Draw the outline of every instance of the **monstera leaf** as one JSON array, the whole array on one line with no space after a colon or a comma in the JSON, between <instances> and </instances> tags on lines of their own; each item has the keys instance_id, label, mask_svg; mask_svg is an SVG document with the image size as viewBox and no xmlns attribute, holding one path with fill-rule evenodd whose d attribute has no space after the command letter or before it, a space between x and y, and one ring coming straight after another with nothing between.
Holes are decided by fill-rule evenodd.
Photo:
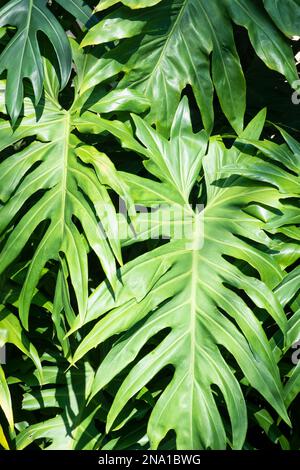
<instances>
[{"instance_id":1,"label":"monstera leaf","mask_svg":"<svg viewBox=\"0 0 300 470\"><path fill-rule=\"evenodd\" d=\"M227 438L233 448L242 448L247 428L247 415L242 389L226 357L233 357L247 380L276 410L288 423L278 369L265 332L255 313L257 309L265 309L285 335L287 325L285 314L272 290L281 280L283 275L276 261L256 245L268 247L271 241L263 230L264 222L246 211L251 204L277 208L280 204L280 191L270 185L247 181L244 176L226 177L226 166L243 165L244 160L250 158L235 146L228 150L218 137L211 140L208 154L204 156L206 144L202 134L193 134L189 115L187 101L183 100L173 121L170 141L166 140L138 117L134 117L137 137L143 145L147 169L160 179L161 183L132 175L128 176L135 200L140 204L166 208L166 204L177 207L176 217L169 217L171 225L180 223L178 216L178 205L183 209L181 238L172 226L170 242L131 261L120 272L120 280L114 300L103 283L90 297L86 322L102 317L80 344L74 356L74 363L92 349L114 335L122 333L99 367L92 389L92 398L126 367L127 375L120 387L108 416L107 429L113 427L114 421L127 402L169 364L174 368L173 378L160 395L153 409L148 425L148 433L152 447L156 448L170 430L175 430L178 449L225 448ZM190 192L198 177L201 166L203 170L200 189L206 200L203 210L193 212L188 204ZM249 125L241 137L245 139L258 139L263 126L265 113L261 112ZM142 351L147 342L160 332L162 336L153 350L145 355ZM220 401L226 404L231 425L231 434L219 411ZM238 263L242 260L252 271L251 275ZM285 170L272 178L280 183L280 176L287 175ZM291 176L291 187L296 188L297 180ZM165 223L161 223L161 234L166 235ZM143 239L151 235L143 227ZM185 230L188 221L191 229ZM253 156L254 169L257 162Z\"/></svg>"},{"instance_id":2,"label":"monstera leaf","mask_svg":"<svg viewBox=\"0 0 300 470\"><path fill-rule=\"evenodd\" d=\"M0 26L10 25L16 27L17 31L0 56L0 73L7 69L6 106L13 123L15 123L21 111L23 100L23 81L26 77L32 82L36 105L39 101L42 93L44 76L42 60L37 36L39 32L43 33L51 43L56 54L61 78L61 88L65 87L71 72L71 52L68 39L63 28L46 6L47 0L11 0L0 9ZM80 0L73 0L66 2L58 1L63 7L85 23L90 18L91 9Z\"/></svg>"},{"instance_id":3,"label":"monstera leaf","mask_svg":"<svg viewBox=\"0 0 300 470\"><path fill-rule=\"evenodd\" d=\"M202 115L203 124L208 131L212 129L214 120L213 103L213 94L215 89L223 111L230 123L237 132L242 131L246 97L245 81L234 39L231 20L247 29L250 40L258 55L269 67L285 75L291 84L298 78L291 49L278 29L260 3L247 0L212 0L208 2L204 0L162 0L150 8L135 10L121 8L112 12L89 31L83 39L82 46L121 40L115 49L107 55L117 61L121 56L125 75L119 87L128 87L139 90L156 103L149 116L150 123L155 123L158 129L167 135L182 91L187 85L191 86ZM276 7L266 2L269 11L276 24L280 26ZM128 2L122 3L133 8L146 6L145 2ZM117 2L100 2L100 10ZM291 11L291 5L282 7L285 13ZM294 18L294 29L297 29L296 17L290 15L290 19ZM290 27L283 31L290 33Z\"/></svg>"}]
</instances>

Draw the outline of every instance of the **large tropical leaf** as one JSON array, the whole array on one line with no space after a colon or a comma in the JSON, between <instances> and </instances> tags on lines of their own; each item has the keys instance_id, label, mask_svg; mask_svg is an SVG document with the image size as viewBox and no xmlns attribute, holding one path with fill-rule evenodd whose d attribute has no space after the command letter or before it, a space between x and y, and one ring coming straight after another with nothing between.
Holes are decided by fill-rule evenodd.
<instances>
[{"instance_id":1,"label":"large tropical leaf","mask_svg":"<svg viewBox=\"0 0 300 470\"><path fill-rule=\"evenodd\" d=\"M271 315L282 331L286 331L286 318L281 306L271 290L282 278L281 271L275 260L256 247L256 243L267 246L270 241L263 230L264 224L261 220L248 214L245 208L253 202L275 208L280 204L280 192L272 186L246 182L244 177L227 178L221 169L228 164L240 164L246 156L236 146L228 151L219 139L211 139L209 153L203 158L205 144L201 135L195 135L192 130L186 100L182 101L174 119L170 141L163 138L138 117L134 118L138 138L146 148L146 168L163 182L150 181L140 177L128 176L136 202L147 206L162 204L181 205L183 217L180 224L186 225L189 193L198 176L201 164L203 169L202 189L206 186L207 202L203 211L188 214L193 220L190 229L179 238L172 229L170 242L128 263L120 272L121 282L116 291L115 301L110 297L104 283L91 295L86 322L102 317L80 344L74 356L74 362L113 335L128 331L116 342L99 367L92 390L91 397L104 387L120 372L131 364L128 374L118 391L108 417L107 426L109 430L126 402L168 365L174 368L173 378L156 402L148 424L148 432L152 447L156 448L170 430L175 430L178 449L225 448L227 439L233 448L240 448L243 444L247 427L247 416L242 390L220 347L224 347L229 357L233 357L250 384L260 392L284 420L288 420L284 406L279 374L267 337L255 312L256 308L263 309ZM248 127L242 137L258 139L264 122L264 111ZM233 433L229 433L219 411L220 400L225 400ZM160 332L165 332L153 351L144 355L142 351L147 342ZM258 273L258 277L237 267L241 259ZM165 235L165 223L160 232ZM215 395L212 386L219 390ZM142 236L150 237L149 231Z\"/></svg>"},{"instance_id":2,"label":"large tropical leaf","mask_svg":"<svg viewBox=\"0 0 300 470\"><path fill-rule=\"evenodd\" d=\"M288 353L290 365L284 390L284 396L286 404L289 408L300 392L300 364L294 364L300 356L299 353L300 329L300 273L299 260L300 256L299 249L300 233L299 229L300 223L300 212L299 208L300 188L300 144L295 139L282 129L278 128L286 143L282 145L278 145L269 142L265 142L260 145L255 144L264 155L281 165L283 165L291 172L297 175L297 184L293 199L288 199L281 208L282 215L273 217L267 225L268 230L282 233L289 241L297 244L294 250L295 258L292 263L294 268L287 273L284 278L276 288L275 293L282 306L286 307L289 315L286 344L283 352ZM282 359L282 353L277 352L278 359ZM275 341L273 346L277 346ZM292 177L290 172L289 177Z\"/></svg>"},{"instance_id":3,"label":"large tropical leaf","mask_svg":"<svg viewBox=\"0 0 300 470\"><path fill-rule=\"evenodd\" d=\"M283 252L280 256L283 267L289 268L281 282L275 287L274 292L282 307L287 311L288 320L286 340L283 344L281 336L277 330L271 342L275 356L286 380L284 388L284 402L290 409L300 392L300 368L297 362L300 357L299 351L300 329L300 304L299 289L300 271L299 267L300 247L300 234L299 230L300 218L299 204L300 186L300 144L284 130L278 127L277 129L286 142L280 145L269 141L252 141L247 143L255 146L260 151L253 171L247 163L242 169L244 174L251 178L261 180L278 186L281 192L289 195L289 199L282 199L282 203L279 207L280 213L272 217L266 225L266 230L273 234L277 233L284 236ZM277 439L284 448L290 447L287 439L281 435L279 430L274 423L270 422L270 416L266 410L261 410L257 415L258 421L264 429L267 425L265 419L273 426L268 430L271 440ZM266 157L272 162L272 170L266 162ZM230 171L236 172L237 168L230 168ZM289 252L289 247L292 247L292 257ZM285 167L287 171L283 173L281 167ZM290 441L299 440L297 436ZM280 179L276 178L275 174L280 175ZM289 269L291 264L293 268Z\"/></svg>"},{"instance_id":4,"label":"large tropical leaf","mask_svg":"<svg viewBox=\"0 0 300 470\"><path fill-rule=\"evenodd\" d=\"M212 0L208 2L204 0L162 0L150 8L135 10L121 8L114 11L92 28L83 39L82 45L98 44L118 40L122 40L108 56L123 63L124 78L119 87L130 87L141 91L155 103L149 116L150 123L155 123L160 131L167 134L172 122L181 93L187 85L191 85L200 110L205 128L210 131L213 126L213 94L215 89L224 113L236 131L242 131L246 97L245 81L234 39L231 20L247 29L252 44L260 58L272 69L284 74L291 84L298 79L291 48L261 4L247 0ZM274 8L268 4L268 10L276 20L278 16ZM117 2L100 3L100 10ZM139 2L122 2L128 6L138 7ZM289 33L290 27L283 32ZM294 30L298 24L294 22ZM139 6L146 6L144 2Z\"/></svg>"},{"instance_id":5,"label":"large tropical leaf","mask_svg":"<svg viewBox=\"0 0 300 470\"><path fill-rule=\"evenodd\" d=\"M281 2L278 0L263 0L264 7L265 7L274 22L283 33L290 37L299 35L300 4L299 0L288 0Z\"/></svg>"},{"instance_id":6,"label":"large tropical leaf","mask_svg":"<svg viewBox=\"0 0 300 470\"><path fill-rule=\"evenodd\" d=\"M21 111L23 100L23 79L28 78L31 82L33 87L36 105L39 101L42 93L44 76L42 59L37 35L41 31L51 43L56 54L60 72L61 82L61 88L64 88L69 78L71 70L71 52L68 40L64 30L46 5L47 0L11 0L0 9L0 26L10 25L16 27L17 31L0 56L0 73L7 69L6 106L13 123L15 123ZM76 17L86 23L91 14L91 9L80 0L72 0L67 2L58 1L64 8L68 10Z\"/></svg>"},{"instance_id":7,"label":"large tropical leaf","mask_svg":"<svg viewBox=\"0 0 300 470\"><path fill-rule=\"evenodd\" d=\"M54 71L48 64L45 97L35 112L30 101L26 99L25 116L20 122L16 130L12 130L8 121L2 120L0 128L2 150L29 136L35 137L32 142L19 152L14 153L1 163L1 175L0 179L1 201L6 204L1 208L1 234L7 236L0 254L1 273L12 264L29 240L32 234L42 223L46 222L40 239L32 258L20 297L20 315L24 326L28 329L28 313L33 293L42 273L42 269L49 260L61 260L61 265L56 293L56 313L63 309L72 310L68 294L67 279L69 275L76 295L79 314L82 321L85 315L88 293L88 276L87 255L90 249L96 253L108 278L112 283L115 271L115 258L122 263L119 241L114 233L116 225L116 212L108 191L108 186L114 190L126 201L130 204L130 195L127 185L122 179L107 156L88 145L84 145L74 134L75 126L74 122L80 123L81 119L73 109L66 111L57 102L58 84ZM124 102L127 98L125 92L125 98L117 103L114 97L103 97L103 108L106 113L111 102L111 109L124 108ZM145 109L145 104L134 104L130 101L129 106L135 109ZM98 103L98 112L101 107L101 99ZM132 99L132 92L128 99Z\"/></svg>"}]
</instances>

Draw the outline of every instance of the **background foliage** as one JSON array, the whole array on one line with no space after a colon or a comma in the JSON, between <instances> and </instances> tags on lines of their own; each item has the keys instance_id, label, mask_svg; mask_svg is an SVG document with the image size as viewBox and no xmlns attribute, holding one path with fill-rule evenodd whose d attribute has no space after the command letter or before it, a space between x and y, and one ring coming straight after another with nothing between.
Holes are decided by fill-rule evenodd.
<instances>
[{"instance_id":1,"label":"background foliage","mask_svg":"<svg viewBox=\"0 0 300 470\"><path fill-rule=\"evenodd\" d=\"M300 0L103 0L97 5L93 0L13 0L0 2L0 346L6 349L6 362L0 366L0 449L263 449L267 448L300 449L299 405L300 389L299 205L300 156L297 55L300 18ZM138 207L156 208L155 219ZM182 214L193 230L184 233ZM128 217L120 209L119 200L127 207ZM168 227L166 211L173 208ZM184 237L175 236L182 228Z\"/></svg>"}]
</instances>

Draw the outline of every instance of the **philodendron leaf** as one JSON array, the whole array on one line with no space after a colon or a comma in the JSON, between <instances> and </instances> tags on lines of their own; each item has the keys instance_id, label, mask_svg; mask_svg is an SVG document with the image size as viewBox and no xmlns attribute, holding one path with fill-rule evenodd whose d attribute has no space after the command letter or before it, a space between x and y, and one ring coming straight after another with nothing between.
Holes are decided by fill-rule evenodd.
<instances>
[{"instance_id":1,"label":"philodendron leaf","mask_svg":"<svg viewBox=\"0 0 300 470\"><path fill-rule=\"evenodd\" d=\"M15 34L0 56L0 73L7 69L6 106L14 124L20 114L23 104L24 88L23 81L26 77L31 81L34 92L35 104L39 102L43 89L44 76L42 59L38 39L38 33L42 32L52 45L56 55L61 79L60 88L64 88L68 81L71 71L71 51L66 33L57 19L47 7L47 0L11 0L0 9L0 26L10 25L16 27ZM92 11L82 0L72 0L64 1L56 0L60 5L84 23L90 18Z\"/></svg>"},{"instance_id":2,"label":"philodendron leaf","mask_svg":"<svg viewBox=\"0 0 300 470\"><path fill-rule=\"evenodd\" d=\"M42 31L53 45L58 61L60 71L62 88L67 84L71 70L71 53L67 37L63 29L60 24L46 6L46 0L10 0L0 11L0 26L9 25L15 26L17 29L16 33L2 53L0 57L0 73L7 69L6 105L8 112L12 119L13 123L17 120L22 108L24 91L23 90L23 78L29 78L32 84L36 103L40 100L43 88L43 65L37 37L37 32Z\"/></svg>"},{"instance_id":3,"label":"philodendron leaf","mask_svg":"<svg viewBox=\"0 0 300 470\"><path fill-rule=\"evenodd\" d=\"M298 77L292 51L284 37L275 24L280 26L277 20L276 6L267 5L269 15L261 3L246 0L163 0L151 7L132 10L122 7L113 11L88 31L82 42L82 46L101 44L117 40L115 49L105 55L116 61L121 57L125 76L118 87L124 88L128 87L141 91L155 104L148 117L150 123L154 123L159 131L167 136L183 89L188 85L192 87L206 130L211 131L214 122L213 99L214 89L217 94L223 111L233 128L238 132L242 131L246 99L245 81L235 43L231 21L243 27L247 28L250 40L257 54L270 68L283 74L292 85ZM126 1L122 4L129 6L144 6L144 3ZM117 2L101 2L100 10ZM293 25L295 29L299 26L296 21L299 9L296 5L296 14ZM100 62L99 69L104 66Z\"/></svg>"},{"instance_id":4,"label":"philodendron leaf","mask_svg":"<svg viewBox=\"0 0 300 470\"><path fill-rule=\"evenodd\" d=\"M30 100L25 100L26 115L20 122L16 130L12 130L8 121L2 120L0 128L1 150L25 137L36 136L23 150L14 153L0 164L0 199L5 203L0 209L0 233L8 235L0 255L0 272L4 271L17 258L37 227L46 222L42 236L33 254L21 293L19 306L21 320L24 326L28 329L28 314L34 291L42 275L42 271L48 260L54 260L64 263L76 296L80 321L83 322L86 311L88 295L88 269L87 258L89 251L93 251L99 259L107 277L113 288L115 279L116 259L121 264L122 258L119 240L114 234L116 223L116 212L108 188L114 189L128 205L132 205L129 188L106 155L93 147L83 144L74 131L82 122L86 127L85 132L89 132L90 125L73 107L68 111L62 109L57 99L58 88L53 70L48 63L46 67L45 100L39 104L37 116ZM60 306L56 305L53 311L61 310L62 291L66 300L67 285L58 289L56 298ZM132 105L132 94L123 94L122 100L112 108L124 110L127 98ZM20 212L23 206L31 197L32 201L19 219L15 218ZM99 116L89 111L97 123ZM64 277L58 276L61 282L65 282ZM107 110L108 102L102 106Z\"/></svg>"},{"instance_id":5,"label":"philodendron leaf","mask_svg":"<svg viewBox=\"0 0 300 470\"><path fill-rule=\"evenodd\" d=\"M86 322L99 319L88 335L83 339L74 355L74 363L90 350L117 334L121 335L102 362L96 374L91 394L92 398L121 372L126 370L125 378L117 392L108 416L107 429L113 429L115 420L128 401L168 365L174 368L173 377L156 402L148 423L148 434L153 448L157 448L169 430L175 430L177 449L226 448L228 440L233 448L242 448L247 428L247 416L245 402L240 384L221 351L224 347L228 356L232 356L249 382L279 414L285 421L289 422L283 400L283 393L278 370L266 333L255 313L255 309L265 309L285 335L287 324L285 314L272 289L283 277L277 262L254 244L268 245L270 241L263 229L265 224L259 219L248 215L244 210L252 201L275 208L280 205L280 192L274 187L254 183L247 185L242 173L229 180L223 170L229 164L241 165L246 157L236 146L228 150L218 137L211 140L208 154L204 156L205 143L201 134L194 134L183 102L176 115L170 140L166 140L142 120L135 118L136 134L146 149L146 166L161 182L149 182L145 178L128 175L134 199L148 207L154 204L168 205L172 209L181 207L181 232L179 219L169 218L171 226L176 223L176 230L171 230L171 241L131 261L120 270L120 283L114 299L109 299L104 283L90 296ZM201 184L206 186L207 201L202 211L192 210L188 203L189 194L202 166L204 174ZM249 125L243 134L243 138L258 139L266 117L263 110ZM230 437L219 410L220 400L224 400L228 412L231 431ZM235 265L241 259L254 269L258 276L248 275ZM159 333L164 333L150 352L144 346ZM166 224L162 223L161 234L165 236ZM142 234L145 239L151 235L149 230ZM177 133L182 136L175 146ZM177 194L177 198L169 198L170 194ZM213 393L212 387L216 387L218 394ZM178 157L186 154L186 160Z\"/></svg>"}]
</instances>

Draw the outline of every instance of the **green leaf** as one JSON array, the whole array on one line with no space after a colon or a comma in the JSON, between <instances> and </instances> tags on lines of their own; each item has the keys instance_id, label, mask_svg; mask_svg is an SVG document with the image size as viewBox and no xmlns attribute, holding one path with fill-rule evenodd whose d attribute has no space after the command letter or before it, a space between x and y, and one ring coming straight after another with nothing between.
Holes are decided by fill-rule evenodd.
<instances>
[{"instance_id":1,"label":"green leaf","mask_svg":"<svg viewBox=\"0 0 300 470\"><path fill-rule=\"evenodd\" d=\"M257 421L264 431L268 436L272 442L276 443L278 442L283 450L290 450L289 440L281 433L274 420L270 414L267 410L261 410L255 413L255 417Z\"/></svg>"},{"instance_id":2,"label":"green leaf","mask_svg":"<svg viewBox=\"0 0 300 470\"><path fill-rule=\"evenodd\" d=\"M254 3L247 0L236 0L232 2L229 0L225 0L232 18L234 22L243 27L247 28L250 40L257 54L265 63L269 68L278 72L284 75L291 85L298 77L292 50L290 46L276 26L265 11L259 4L261 2ZM273 2L272 7L267 0L268 8L267 9L273 20L276 7L277 1ZM300 10L295 8L298 15ZM297 23L294 23L296 28Z\"/></svg>"},{"instance_id":3,"label":"green leaf","mask_svg":"<svg viewBox=\"0 0 300 470\"><path fill-rule=\"evenodd\" d=\"M163 0L101 0L99 4L96 6L95 11L102 11L118 3L123 3L123 5L127 6L133 9L140 8L144 8L152 6L162 1Z\"/></svg>"},{"instance_id":4,"label":"green leaf","mask_svg":"<svg viewBox=\"0 0 300 470\"><path fill-rule=\"evenodd\" d=\"M2 121L0 131L2 150L23 138L38 135L36 139L22 150L10 156L1 163L0 198L5 204L0 210L1 216L0 231L3 235L12 225L15 229L9 233L0 255L1 273L17 258L35 230L45 221L49 224L45 228L33 255L20 298L20 314L23 325L28 329L28 316L31 300L36 286L41 276L43 268L49 260L61 261L65 257L68 273L76 295L79 317L82 323L85 316L88 296L88 276L87 255L91 249L98 257L109 280L113 285L116 266L115 258L122 263L120 245L116 237L110 236L115 230L115 210L107 188L109 186L117 191L130 206L129 190L107 156L92 147L85 146L84 150L76 151L83 144L74 134L76 122L78 126L82 120L73 110L65 111L53 97L54 90L45 89L45 100L38 109L41 115L37 120L30 102L26 101L26 115L14 132L7 121ZM36 197L19 220L15 219L24 205L35 193ZM120 106L125 106L125 97ZM47 84L54 84L49 79Z\"/></svg>"},{"instance_id":5,"label":"green leaf","mask_svg":"<svg viewBox=\"0 0 300 470\"><path fill-rule=\"evenodd\" d=\"M118 40L115 48L104 56L116 60L122 56L124 77L119 86L123 88L129 87L141 91L154 103L148 118L150 123L154 123L159 131L167 136L182 92L188 84L192 87L206 130L211 132L214 120L213 103L213 94L215 89L223 111L230 123L238 134L243 128L243 119L245 110L246 94L245 80L236 48L232 29L231 20L247 29L252 44L257 54L270 68L284 74L291 85L298 78L292 51L287 42L273 21L275 7L267 9L272 12L271 18L261 5L245 0L212 0L208 2L200 0L165 0L150 8L131 11L125 8L114 10L91 29L83 39L82 46L97 44ZM100 8L104 9L107 4L100 4Z\"/></svg>"},{"instance_id":6,"label":"green leaf","mask_svg":"<svg viewBox=\"0 0 300 470\"><path fill-rule=\"evenodd\" d=\"M21 450L25 448L34 441L41 438L46 438L52 441L47 450L55 449L68 450L76 449L85 450L92 450L99 437L99 432L94 424L95 416L103 405L100 403L87 406L86 403L94 374L91 367L87 364L77 370L69 370L66 374L62 374L61 370L56 367L52 366L45 368L44 372L46 388L41 390L33 386L31 390L24 394L22 408L31 412L42 409L47 411L47 408L58 409L59 413L54 417L42 422L37 423L25 428L17 437L17 449ZM26 383L31 383L28 379Z\"/></svg>"},{"instance_id":7,"label":"green leaf","mask_svg":"<svg viewBox=\"0 0 300 470\"><path fill-rule=\"evenodd\" d=\"M202 118L206 129L211 132L213 124L213 82L216 88L224 112L237 131L242 130L245 105L245 84L234 42L232 31L222 5L214 0L208 6L206 2L190 0L175 1L163 1L151 9L141 10L131 13L123 9L117 10L93 27L84 39L83 45L101 43L118 38L134 37L123 43L112 54L112 58L121 56L128 60L125 68L126 74L120 85L122 87L133 87L157 102L149 117L163 133L167 133L177 108L181 92L187 85L191 85L202 114ZM210 75L210 53L212 57L212 79ZM127 54L133 49L137 49L134 53ZM169 21L162 21L166 16ZM157 31L156 36L151 33Z\"/></svg>"},{"instance_id":8,"label":"green leaf","mask_svg":"<svg viewBox=\"0 0 300 470\"><path fill-rule=\"evenodd\" d=\"M292 403L299 394L300 392L300 361L292 370L289 379L286 384L284 390L284 394L285 400L287 407Z\"/></svg>"},{"instance_id":9,"label":"green leaf","mask_svg":"<svg viewBox=\"0 0 300 470\"><path fill-rule=\"evenodd\" d=\"M31 358L37 369L38 370L40 383L44 382L43 381L42 370L40 359L37 351L33 344L30 342L24 333L25 333L17 317L6 308L0 305L0 329L6 332L5 343L10 343L15 345L18 349Z\"/></svg>"},{"instance_id":10,"label":"green leaf","mask_svg":"<svg viewBox=\"0 0 300 470\"><path fill-rule=\"evenodd\" d=\"M109 300L104 284L99 286L90 298L86 322L101 318L83 340L75 353L73 360L77 361L90 350L117 334L123 333L103 360L96 374L91 394L92 398L126 367L126 375L118 391L108 416L107 429L112 429L115 420L128 401L168 365L173 365L174 374L168 386L164 389L154 407L148 423L148 433L152 447L156 449L169 430L176 430L177 449L225 448L227 439L233 448L242 448L247 427L246 409L242 391L233 371L221 353L220 346L226 349L228 357L232 355L252 387L256 388L285 421L289 422L283 402L283 394L278 370L265 332L253 309L244 301L247 297L258 309L265 309L273 318L281 330L285 333L287 324L282 308L271 289L283 278L280 269L272 258L254 246L253 241L268 246L269 241L263 230L264 223L243 211L251 201L276 207L280 198L279 190L266 185L246 184L242 175L232 180L222 177L222 169L230 162L241 163L246 156L234 147L228 151L219 139L212 139L207 156L200 152L203 136L195 134L186 123L186 115L180 106L173 126L175 134L181 129L181 147L172 146L173 152L166 152L165 146L173 144L174 135L169 142L136 117L137 136L147 149L147 169L163 182L152 182L149 192L147 180L141 177L131 180L132 193L137 203L143 187L142 203L149 207L153 200L153 187L157 186L156 195L160 194L159 186L164 185L180 197L182 211L181 228L185 230L172 236L170 242L131 261L120 270L120 284L115 293L115 300ZM202 213L187 210L188 192L182 198L182 188L192 188L202 164L207 192L207 202ZM258 138L265 115L261 112L244 133L245 137ZM220 397L224 400L229 416L232 431L231 438L227 434L218 406ZM195 173L185 172L185 168L193 168L193 153L187 153L187 160L177 158L189 148L193 138L198 152L195 156ZM259 273L259 278L248 275L235 265L240 258ZM143 350L149 340L160 332L165 332L152 351ZM160 203L166 204L163 191ZM212 392L212 386L216 386L218 393ZM167 159L172 154L172 162ZM162 236L165 228L162 224Z\"/></svg>"},{"instance_id":11,"label":"green leaf","mask_svg":"<svg viewBox=\"0 0 300 470\"><path fill-rule=\"evenodd\" d=\"M0 56L0 73L7 69L6 106L14 124L21 113L24 93L23 88L23 79L27 78L31 81L34 92L35 104L40 100L43 88L43 65L39 46L36 34L40 31L44 33L53 46L58 62L61 78L61 89L65 86L68 81L71 70L71 53L68 41L65 32L60 24L46 6L46 0L10 0L0 11L0 26L11 25L16 27L17 31L9 43Z\"/></svg>"},{"instance_id":12,"label":"green leaf","mask_svg":"<svg viewBox=\"0 0 300 470\"><path fill-rule=\"evenodd\" d=\"M68 0L67 2L63 0L55 0L56 2L57 3L61 5L64 9L68 11L78 20L85 24L90 20L92 14L92 10L91 9L88 5L85 0Z\"/></svg>"},{"instance_id":13,"label":"green leaf","mask_svg":"<svg viewBox=\"0 0 300 470\"><path fill-rule=\"evenodd\" d=\"M299 32L300 10L300 4L299 0L286 0L283 2L279 0L263 0L264 5L269 14L272 18L274 22L277 26L283 33L289 37L294 36L298 36Z\"/></svg>"},{"instance_id":14,"label":"green leaf","mask_svg":"<svg viewBox=\"0 0 300 470\"><path fill-rule=\"evenodd\" d=\"M2 426L0 424L0 444L5 450L9 450L9 445L6 438L5 434L4 434Z\"/></svg>"},{"instance_id":15,"label":"green leaf","mask_svg":"<svg viewBox=\"0 0 300 470\"><path fill-rule=\"evenodd\" d=\"M13 432L14 428L14 419L13 414L11 397L10 393L2 366L0 366L0 407L3 411L8 421L11 432Z\"/></svg>"}]
</instances>

